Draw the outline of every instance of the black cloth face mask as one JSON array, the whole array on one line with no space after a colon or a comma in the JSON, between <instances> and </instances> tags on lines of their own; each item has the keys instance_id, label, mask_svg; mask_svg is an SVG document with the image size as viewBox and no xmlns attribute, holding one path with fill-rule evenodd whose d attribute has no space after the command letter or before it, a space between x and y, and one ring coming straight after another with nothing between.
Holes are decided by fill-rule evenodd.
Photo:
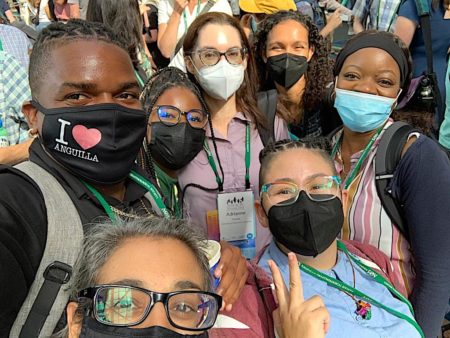
<instances>
[{"instance_id":1,"label":"black cloth face mask","mask_svg":"<svg viewBox=\"0 0 450 338\"><path fill-rule=\"evenodd\" d=\"M342 228L344 219L342 204L339 198L319 202L311 200L305 192L301 191L299 196L296 202L290 205L284 206L273 205L268 212L269 228L276 241L295 253L304 256L316 256L326 250L336 238Z\"/></svg>"},{"instance_id":2,"label":"black cloth face mask","mask_svg":"<svg viewBox=\"0 0 450 338\"><path fill-rule=\"evenodd\" d=\"M267 61L267 68L270 75L274 81L280 85L285 88L289 88L295 84L304 74L307 70L308 66L308 62L306 57L288 53L278 55L269 57Z\"/></svg>"},{"instance_id":3,"label":"black cloth face mask","mask_svg":"<svg viewBox=\"0 0 450 338\"><path fill-rule=\"evenodd\" d=\"M77 176L89 182L104 185L115 184L122 181L128 176L135 161L145 135L148 115L142 110L127 108L118 104L102 104L85 106L48 109L44 108L37 101L31 101L32 105L45 115L43 122L41 141L43 146L52 157L65 168Z\"/></svg>"},{"instance_id":4,"label":"black cloth face mask","mask_svg":"<svg viewBox=\"0 0 450 338\"><path fill-rule=\"evenodd\" d=\"M160 122L154 122L151 126L152 130L150 142L148 146L152 157L165 168L173 170L178 170L190 163L203 148L205 137L205 130L191 127L188 123L179 123L173 126L167 126Z\"/></svg>"},{"instance_id":5,"label":"black cloth face mask","mask_svg":"<svg viewBox=\"0 0 450 338\"><path fill-rule=\"evenodd\" d=\"M181 334L166 328L158 326L153 326L148 328L136 329L124 327L117 327L104 325L98 322L93 317L84 317L82 326L79 338L116 338L123 337L158 338L162 337L167 338L208 338L208 333L206 332L200 334L188 335Z\"/></svg>"}]
</instances>

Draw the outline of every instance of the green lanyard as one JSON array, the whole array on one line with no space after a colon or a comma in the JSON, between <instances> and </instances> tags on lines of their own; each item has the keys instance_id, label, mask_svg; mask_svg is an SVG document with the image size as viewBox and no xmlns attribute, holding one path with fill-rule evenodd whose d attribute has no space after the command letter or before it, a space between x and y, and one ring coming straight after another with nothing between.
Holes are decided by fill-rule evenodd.
<instances>
[{"instance_id":1,"label":"green lanyard","mask_svg":"<svg viewBox=\"0 0 450 338\"><path fill-rule=\"evenodd\" d=\"M187 32L188 28L188 26L186 14L185 9L183 12L183 16L185 28L185 32ZM198 0L197 3L196 10L197 8L196 13L196 17L198 17L200 12L201 2L201 0Z\"/></svg>"},{"instance_id":2,"label":"green lanyard","mask_svg":"<svg viewBox=\"0 0 450 338\"><path fill-rule=\"evenodd\" d=\"M171 218L170 212L167 207L166 207L160 194L154 185L145 179L145 178L133 171L129 175L130 178L138 184L148 190L148 191L154 199L157 206L165 218ZM116 216L111 207L107 202L103 196L91 185L86 182L82 181L85 185L97 199L104 209L111 221L116 221Z\"/></svg>"},{"instance_id":3,"label":"green lanyard","mask_svg":"<svg viewBox=\"0 0 450 338\"><path fill-rule=\"evenodd\" d=\"M349 176L347 176L344 186L344 190L347 190L350 185L359 171L362 164L368 155L369 152L373 144L383 129L384 125L378 129L369 142L363 152L358 161L356 165L352 171ZM333 160L334 159L341 142L343 134L342 133L338 141L338 142L334 145L331 156Z\"/></svg>"},{"instance_id":4,"label":"green lanyard","mask_svg":"<svg viewBox=\"0 0 450 338\"><path fill-rule=\"evenodd\" d=\"M394 13L386 30L387 31L389 31L391 26L394 20L399 7L402 2L403 1L399 1L396 7L396 10L392 13ZM381 15L381 11L380 13L381 7L381 1L383 0L379 0L378 4L377 17L376 30L379 30L379 23Z\"/></svg>"},{"instance_id":5,"label":"green lanyard","mask_svg":"<svg viewBox=\"0 0 450 338\"><path fill-rule=\"evenodd\" d=\"M299 265L301 270L315 278L325 282L330 286L351 294L382 309L395 316L406 321L413 326L419 333L421 337L425 337L420 326L416 323L414 319L398 311L386 306L369 296L347 284L341 281L331 277L307 265L300 263ZM387 288L394 296L407 305L413 316L414 316L414 312L411 303L383 277L372 269L364 264L354 256L348 252L348 250L342 242L338 241L337 242L338 249L341 250L366 273L378 283Z\"/></svg>"},{"instance_id":6,"label":"green lanyard","mask_svg":"<svg viewBox=\"0 0 450 338\"><path fill-rule=\"evenodd\" d=\"M3 51L3 45L1 39L0 42L0 51Z\"/></svg>"},{"instance_id":7,"label":"green lanyard","mask_svg":"<svg viewBox=\"0 0 450 338\"><path fill-rule=\"evenodd\" d=\"M250 143L251 145L250 136L251 132L250 131L250 127L249 123L246 123L245 151L245 167L246 171L245 176L245 187L247 190L251 188L250 181L250 174L251 154ZM223 181L219 175L216 164L211 151L208 144L207 140L205 140L204 145L204 149L207 155L208 161L216 177L216 181L219 188L219 192L223 192Z\"/></svg>"},{"instance_id":8,"label":"green lanyard","mask_svg":"<svg viewBox=\"0 0 450 338\"><path fill-rule=\"evenodd\" d=\"M145 85L145 84L142 78L139 73L135 68L134 70L136 78L138 81L139 86L142 91L143 89Z\"/></svg>"}]
</instances>

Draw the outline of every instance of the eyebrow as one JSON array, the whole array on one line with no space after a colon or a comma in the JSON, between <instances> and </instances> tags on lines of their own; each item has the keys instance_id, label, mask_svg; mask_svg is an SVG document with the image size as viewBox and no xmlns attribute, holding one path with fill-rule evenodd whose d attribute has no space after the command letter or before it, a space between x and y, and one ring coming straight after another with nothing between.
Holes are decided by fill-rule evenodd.
<instances>
[{"instance_id":1,"label":"eyebrow","mask_svg":"<svg viewBox=\"0 0 450 338\"><path fill-rule=\"evenodd\" d=\"M94 83L82 82L64 82L61 86L62 89L66 88L67 89L74 89L84 91L93 91L97 89L98 85ZM134 81L132 82L127 82L123 83L118 86L118 92L134 88L139 88L138 82Z\"/></svg>"},{"instance_id":2,"label":"eyebrow","mask_svg":"<svg viewBox=\"0 0 450 338\"><path fill-rule=\"evenodd\" d=\"M198 50L211 49L216 50L220 52L216 47L210 46L204 46L200 48L198 48ZM235 45L235 46L230 47L225 50L227 51L234 48L242 48L242 46Z\"/></svg>"},{"instance_id":3,"label":"eyebrow","mask_svg":"<svg viewBox=\"0 0 450 338\"><path fill-rule=\"evenodd\" d=\"M395 72L389 69L380 69L382 70L377 70L379 74L380 73L390 73L396 76ZM357 69L360 70L361 70L365 67L361 67L357 65L347 65L345 68L346 71L348 71L348 68L352 68L352 67ZM344 70L344 67L343 68Z\"/></svg>"},{"instance_id":4,"label":"eyebrow","mask_svg":"<svg viewBox=\"0 0 450 338\"><path fill-rule=\"evenodd\" d=\"M178 281L175 285L175 289L178 290L193 289L202 290L202 288L197 284L191 281L185 280L180 280L182 281Z\"/></svg>"},{"instance_id":5,"label":"eyebrow","mask_svg":"<svg viewBox=\"0 0 450 338\"><path fill-rule=\"evenodd\" d=\"M130 286L139 287L143 287L143 285L142 281L133 279L122 279L124 280L115 281L108 284L117 285Z\"/></svg>"},{"instance_id":6,"label":"eyebrow","mask_svg":"<svg viewBox=\"0 0 450 338\"><path fill-rule=\"evenodd\" d=\"M304 180L309 180L318 177L329 176L333 176L333 175L322 173L317 173L306 177ZM294 183L296 184L295 180L294 180L290 178L280 178L273 181L276 182L287 182Z\"/></svg>"}]
</instances>

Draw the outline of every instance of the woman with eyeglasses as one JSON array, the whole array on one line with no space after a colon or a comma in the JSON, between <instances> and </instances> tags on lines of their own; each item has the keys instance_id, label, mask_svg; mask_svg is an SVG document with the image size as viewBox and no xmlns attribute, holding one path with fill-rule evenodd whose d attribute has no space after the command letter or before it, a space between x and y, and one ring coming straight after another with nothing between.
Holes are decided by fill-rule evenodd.
<instances>
[{"instance_id":1,"label":"woman with eyeglasses","mask_svg":"<svg viewBox=\"0 0 450 338\"><path fill-rule=\"evenodd\" d=\"M324 38L319 34L319 30L309 17L295 11L280 11L270 15L259 25L254 44L256 60L259 68L260 84L260 91L275 89L278 94L276 111L288 124L292 139L312 136L327 135L341 124L338 116L332 108L327 106L330 90L326 89L332 82L332 64L329 58L330 51Z\"/></svg>"},{"instance_id":2,"label":"woman with eyeglasses","mask_svg":"<svg viewBox=\"0 0 450 338\"><path fill-rule=\"evenodd\" d=\"M83 249L74 271L73 297L67 308L67 316L68 328L60 335L70 338L144 337L208 337L207 330L213 326L221 306L221 297L211 292L211 279L208 262L202 248L203 238L183 221L158 218L148 218L137 220L99 224L92 228L86 235Z\"/></svg>"},{"instance_id":3,"label":"woman with eyeglasses","mask_svg":"<svg viewBox=\"0 0 450 338\"><path fill-rule=\"evenodd\" d=\"M183 191L183 206L184 216L207 231L210 238L226 240L241 248L244 255L249 258L253 257L255 252L267 244L270 236L269 232L256 223L253 208L253 199L257 195L259 163L257 154L264 147L258 129L267 126L267 120L257 108L256 97L256 81L254 61L249 47L249 43L238 21L232 17L222 13L208 13L197 18L189 28L184 44L185 61L189 77L200 87L211 116L211 126L207 126L205 148L179 173L179 181ZM276 118L274 128L275 139L287 138L287 130L283 120Z\"/></svg>"},{"instance_id":4,"label":"woman with eyeglasses","mask_svg":"<svg viewBox=\"0 0 450 338\"><path fill-rule=\"evenodd\" d=\"M337 57L334 70L336 78L335 106L345 126L332 137L333 148L332 155L342 182L345 218L341 237L375 246L390 258L392 266L413 304L417 321L422 327L427 337L434 337L439 334L450 291L450 262L446 257L450 257L450 228L448 224L450 217L450 193L450 163L447 156L434 141L422 134L413 132L405 136L402 148L398 149L398 163L392 175L376 175L377 163L383 137L388 134L393 122L389 117L402 94L406 93L412 70L409 51L399 37L387 32L367 31L357 35L348 41ZM391 197L404 225L403 230L386 207L386 195ZM383 179L388 181L386 189L379 192L376 182ZM402 141L392 139L394 145Z\"/></svg>"},{"instance_id":5,"label":"woman with eyeglasses","mask_svg":"<svg viewBox=\"0 0 450 338\"><path fill-rule=\"evenodd\" d=\"M256 205L258 218L263 226L269 228L274 238L258 262L267 272L274 271L278 289L280 288L279 271L285 283L289 285L290 278L289 273L294 257L288 253L294 253L299 263L304 294L298 295L298 303L305 298L313 297L307 310L317 314L309 317L319 330L317 337L323 337L326 331L326 337L424 337L420 327L415 320L411 304L385 277L381 269L351 253L347 245L336 239L342 228L344 220L340 183L333 162L329 156L330 144L323 139L305 140L303 141L280 141L267 147L261 152L260 189L261 193L260 200ZM317 319L322 319L324 325L317 327ZM297 337L296 331L286 337ZM330 320L324 310L325 306L328 309ZM299 288L294 282L291 287ZM296 318L294 311L292 318Z\"/></svg>"},{"instance_id":6,"label":"woman with eyeglasses","mask_svg":"<svg viewBox=\"0 0 450 338\"><path fill-rule=\"evenodd\" d=\"M191 82L184 72L174 67L168 67L154 74L145 86L141 95L141 101L145 110L150 114L146 137L138 159L139 163L157 182L165 198L165 203L171 211L173 218L182 218L182 208L181 204L182 194L178 181L178 175L181 170L192 161L203 148L205 139L205 128L211 124L208 108L197 86ZM236 293L241 290L247 277L247 272L245 260L237 249L225 242L221 242L221 260L214 272L216 277L221 279L218 291L224 298L224 302L231 305L237 298Z\"/></svg>"}]
</instances>

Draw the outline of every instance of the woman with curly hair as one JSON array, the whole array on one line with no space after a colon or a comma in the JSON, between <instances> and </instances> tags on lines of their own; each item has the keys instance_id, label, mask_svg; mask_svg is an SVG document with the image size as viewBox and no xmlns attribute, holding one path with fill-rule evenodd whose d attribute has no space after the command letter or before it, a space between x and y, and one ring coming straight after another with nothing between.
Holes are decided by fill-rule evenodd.
<instances>
[{"instance_id":1,"label":"woman with curly hair","mask_svg":"<svg viewBox=\"0 0 450 338\"><path fill-rule=\"evenodd\" d=\"M281 11L269 16L262 22L256 37L254 46L256 59L260 69L259 74L264 74L260 80L262 92L275 87L278 93L277 113L289 124L290 132L294 137L317 136L334 130L340 123L338 116L325 116L321 111L325 112L329 115L329 109L323 109L324 99L327 95L327 86L332 80L332 64L328 57L329 50L325 41L310 18L294 11Z\"/></svg>"}]
</instances>

